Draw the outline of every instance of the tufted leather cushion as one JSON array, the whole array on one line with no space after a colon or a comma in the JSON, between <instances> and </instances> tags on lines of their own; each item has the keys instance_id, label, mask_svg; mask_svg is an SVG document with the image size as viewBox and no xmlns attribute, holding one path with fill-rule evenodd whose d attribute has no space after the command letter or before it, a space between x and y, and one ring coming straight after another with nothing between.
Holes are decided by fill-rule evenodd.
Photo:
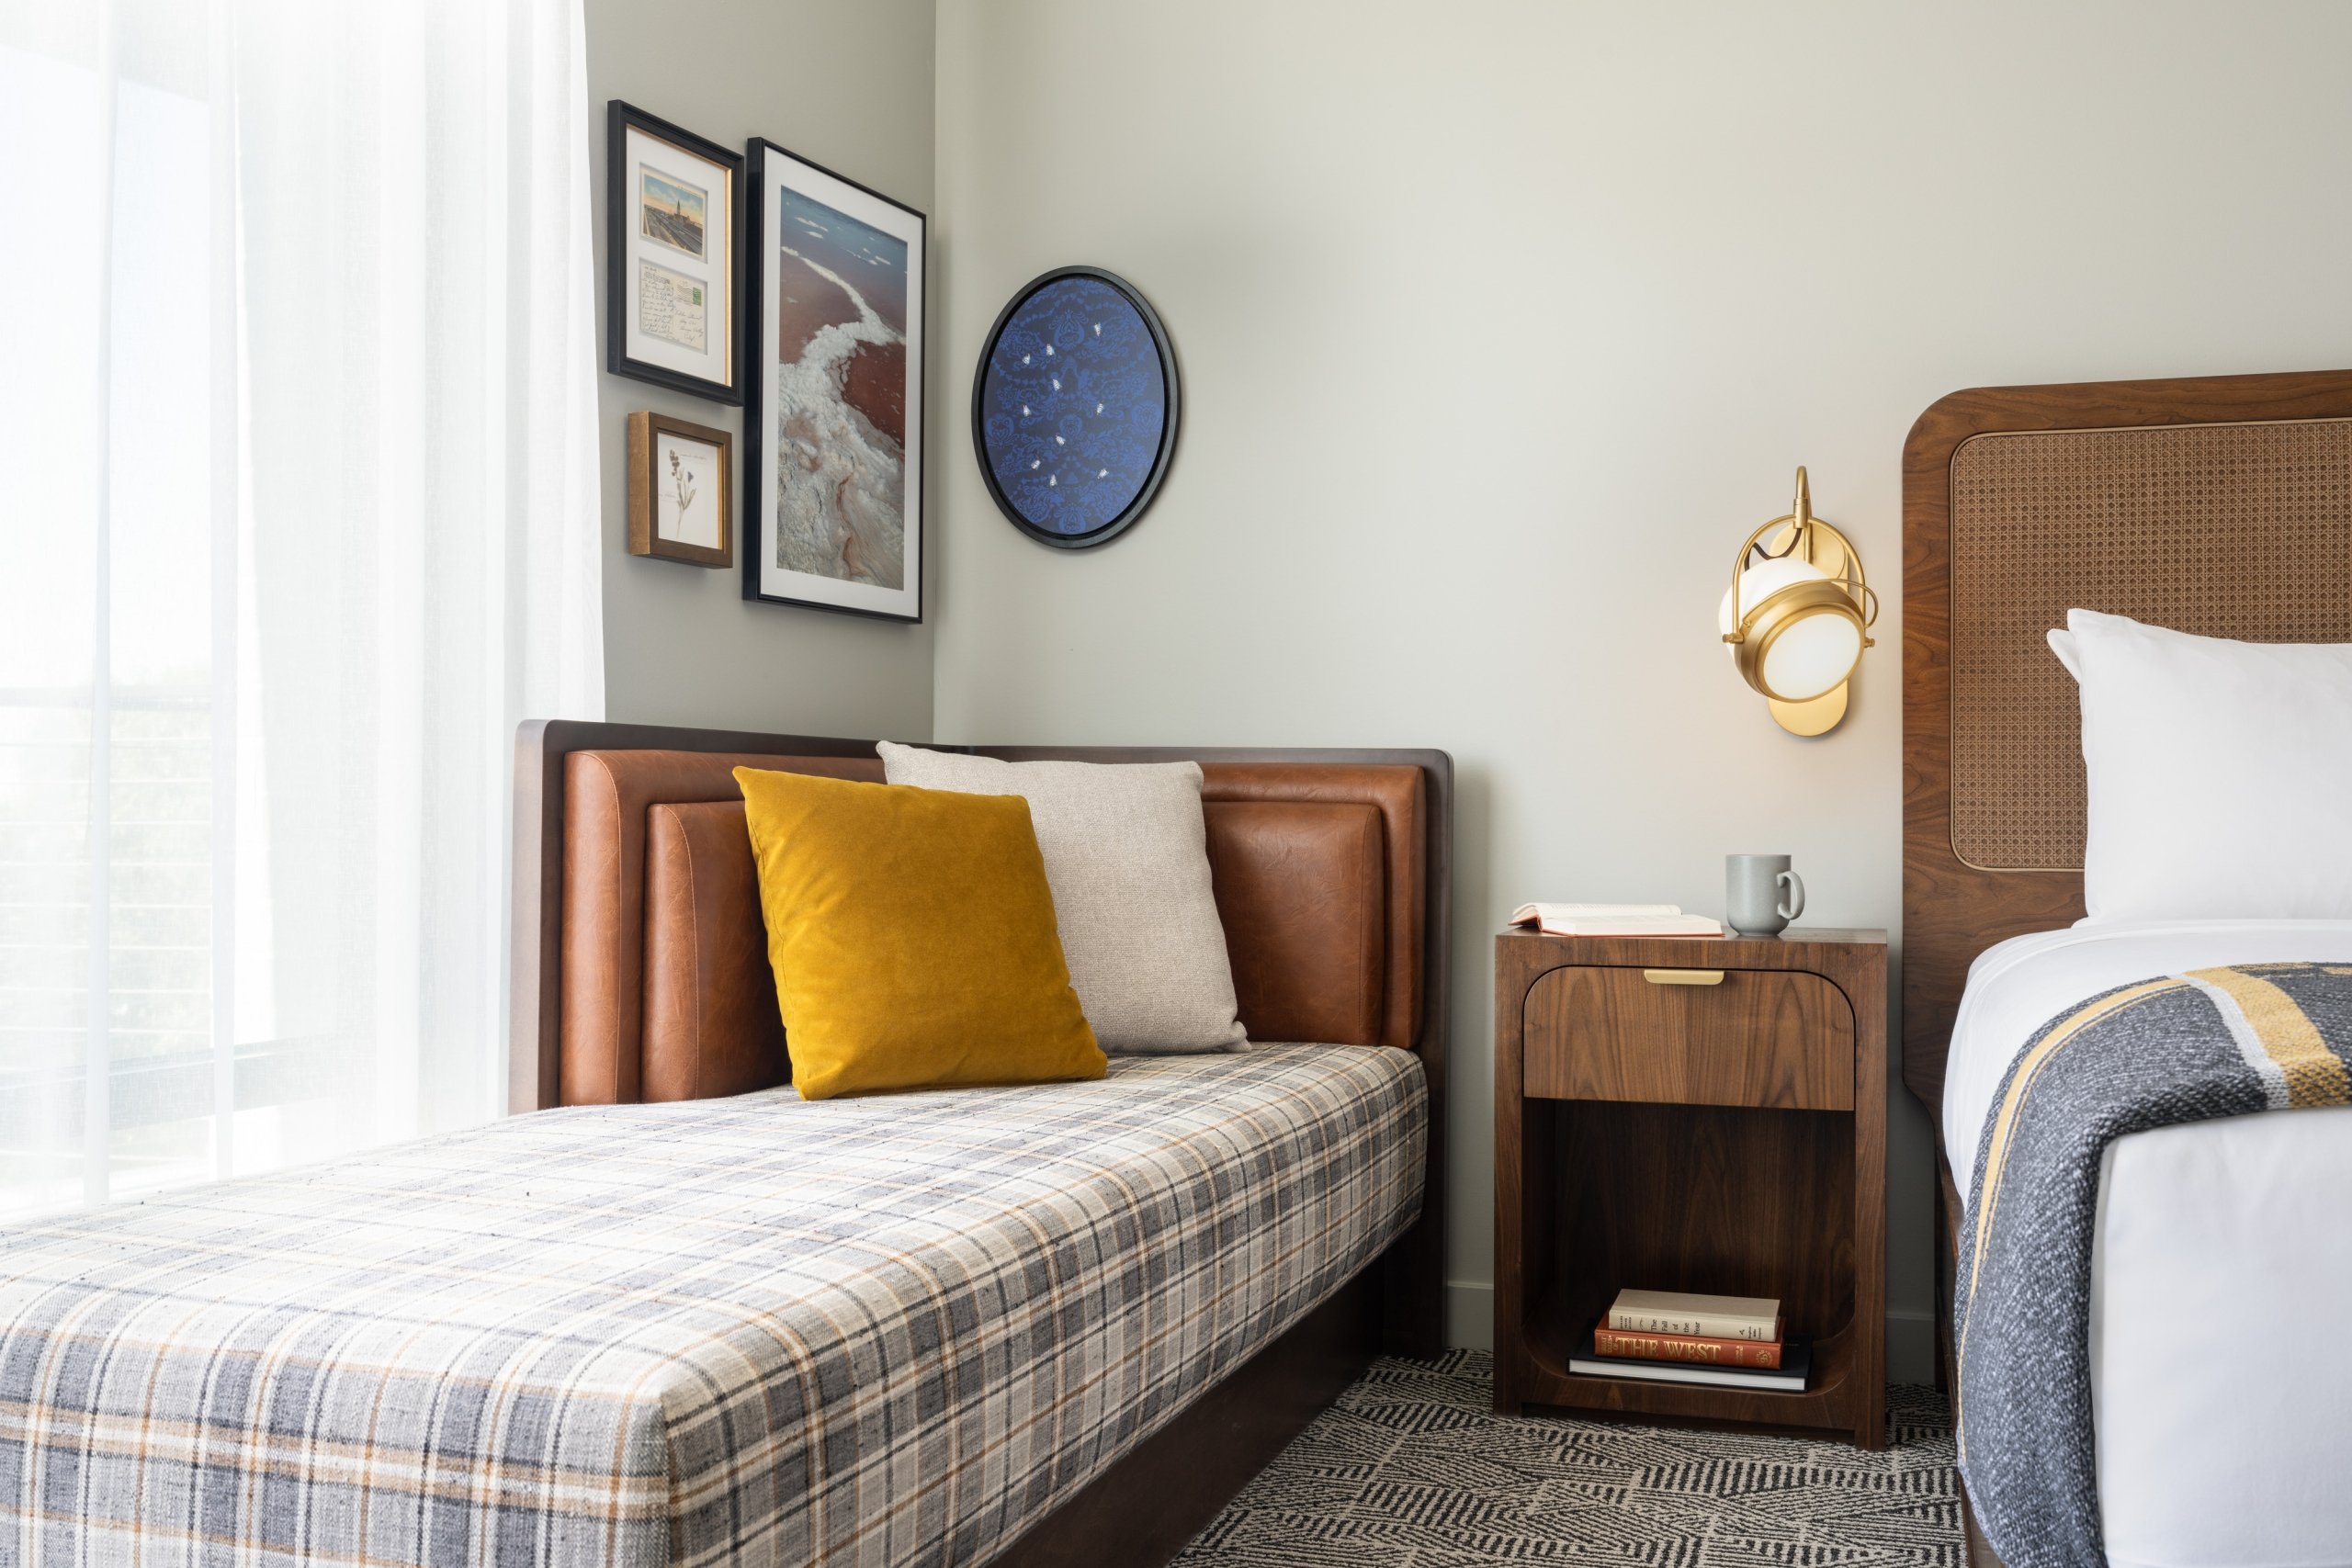
<instances>
[{"instance_id":1,"label":"tufted leather cushion","mask_svg":"<svg viewBox=\"0 0 2352 1568\"><path fill-rule=\"evenodd\" d=\"M1385 973L1385 859L1379 811L1370 805L1226 799L1204 806L1213 882L1245 1025L1252 1041L1372 1044L1381 1040Z\"/></svg>"},{"instance_id":2,"label":"tufted leather cushion","mask_svg":"<svg viewBox=\"0 0 2352 1568\"><path fill-rule=\"evenodd\" d=\"M768 1087L789 1077L786 1038L776 998L744 804L741 801L661 804L650 808L647 844L642 1093L647 1102L720 1097Z\"/></svg>"},{"instance_id":3,"label":"tufted leather cushion","mask_svg":"<svg viewBox=\"0 0 2352 1568\"><path fill-rule=\"evenodd\" d=\"M785 1080L783 1040L735 765L880 781L879 760L644 751L575 751L567 760L560 1099L565 1104L688 1098L737 1092ZM1243 1021L1254 1041L1306 1040L1412 1049L1419 1041L1427 821L1424 773L1409 764L1204 762L1204 800L1213 877Z\"/></svg>"},{"instance_id":4,"label":"tufted leather cushion","mask_svg":"<svg viewBox=\"0 0 2352 1568\"><path fill-rule=\"evenodd\" d=\"M1419 1043L1423 988L1422 964L1426 907L1426 784L1422 770L1411 765L1296 762L1204 762L1204 802L1275 801L1311 805L1368 805L1379 813L1385 872L1376 898L1382 906L1382 998L1377 1033L1328 1041L1333 1043L1379 1043L1408 1050ZM1283 911L1304 912L1332 887L1284 893L1266 912L1274 919ZM1275 999L1262 987L1255 998L1244 992L1242 1015L1254 1038L1280 1038L1259 1032L1250 1010ZM1267 976L1262 985L1306 986L1311 983L1287 970Z\"/></svg>"},{"instance_id":5,"label":"tufted leather cushion","mask_svg":"<svg viewBox=\"0 0 2352 1568\"><path fill-rule=\"evenodd\" d=\"M643 1099L642 1052L646 840L650 810L655 804L741 799L731 774L736 765L782 768L828 776L881 781L879 758L784 757L658 750L582 751L568 756L561 959L560 1095L564 1104L636 1102Z\"/></svg>"}]
</instances>

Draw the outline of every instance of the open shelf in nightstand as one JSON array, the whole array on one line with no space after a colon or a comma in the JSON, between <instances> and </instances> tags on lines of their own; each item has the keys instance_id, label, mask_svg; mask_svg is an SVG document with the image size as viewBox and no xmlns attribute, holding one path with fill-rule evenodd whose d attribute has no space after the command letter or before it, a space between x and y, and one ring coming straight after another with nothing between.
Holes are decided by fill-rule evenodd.
<instances>
[{"instance_id":1,"label":"open shelf in nightstand","mask_svg":"<svg viewBox=\"0 0 2352 1568\"><path fill-rule=\"evenodd\" d=\"M1853 1135L1849 1112L1530 1098L1522 1128L1523 1192L1550 1188L1525 1236L1525 1314L1521 1332L1536 1376L1528 1399L1575 1407L1696 1415L1725 1397L1759 1400L1771 1414L1746 1417L1792 1426L1844 1426L1845 1348L1853 1314L1852 1233ZM1728 1389L1571 1373L1566 1362L1583 1333L1624 1288L1779 1298L1788 1334L1812 1341L1815 1359L1805 1393Z\"/></svg>"}]
</instances>

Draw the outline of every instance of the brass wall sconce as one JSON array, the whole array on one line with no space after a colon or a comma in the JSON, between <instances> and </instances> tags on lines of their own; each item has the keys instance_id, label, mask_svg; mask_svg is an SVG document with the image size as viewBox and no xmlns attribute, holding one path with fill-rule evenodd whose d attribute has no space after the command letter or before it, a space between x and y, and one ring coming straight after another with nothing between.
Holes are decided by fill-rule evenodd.
<instances>
[{"instance_id":1,"label":"brass wall sconce","mask_svg":"<svg viewBox=\"0 0 2352 1568\"><path fill-rule=\"evenodd\" d=\"M1792 513L1771 519L1751 532L1734 560L1731 586L1719 606L1719 626L1740 677L1768 699L1772 716L1784 729L1801 736L1819 736L1835 728L1847 714L1849 681L1864 649L1875 645L1868 631L1878 616L1879 598L1867 585L1859 556L1844 534L1812 513L1806 470L1797 468Z\"/></svg>"}]
</instances>

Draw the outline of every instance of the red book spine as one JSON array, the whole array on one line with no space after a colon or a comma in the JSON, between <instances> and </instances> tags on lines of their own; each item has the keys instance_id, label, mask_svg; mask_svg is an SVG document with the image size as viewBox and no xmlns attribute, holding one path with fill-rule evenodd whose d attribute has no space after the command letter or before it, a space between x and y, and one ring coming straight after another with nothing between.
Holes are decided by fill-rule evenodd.
<instances>
[{"instance_id":1,"label":"red book spine","mask_svg":"<svg viewBox=\"0 0 2352 1568\"><path fill-rule=\"evenodd\" d=\"M1782 1342L1634 1333L1615 1330L1602 1324L1594 1330L1594 1350L1598 1356L1620 1359L1700 1363L1733 1367L1778 1369L1781 1366Z\"/></svg>"}]
</instances>

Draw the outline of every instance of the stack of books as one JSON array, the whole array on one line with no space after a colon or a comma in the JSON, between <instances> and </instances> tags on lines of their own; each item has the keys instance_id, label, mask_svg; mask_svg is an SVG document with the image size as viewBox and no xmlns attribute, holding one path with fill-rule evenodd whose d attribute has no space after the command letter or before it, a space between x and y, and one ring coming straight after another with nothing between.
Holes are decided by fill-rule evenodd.
<instances>
[{"instance_id":1,"label":"stack of books","mask_svg":"<svg viewBox=\"0 0 2352 1568\"><path fill-rule=\"evenodd\" d=\"M1513 926L1532 927L1545 935L1596 937L1719 937L1724 934L1721 923L1712 918L1684 914L1678 906L1665 904L1531 903L1521 905L1511 917Z\"/></svg>"},{"instance_id":2,"label":"stack of books","mask_svg":"<svg viewBox=\"0 0 2352 1568\"><path fill-rule=\"evenodd\" d=\"M1620 1292L1607 1314L1585 1335L1568 1370L1580 1374L1803 1393L1810 1366L1810 1345L1786 1337L1778 1300L1625 1290Z\"/></svg>"}]
</instances>

